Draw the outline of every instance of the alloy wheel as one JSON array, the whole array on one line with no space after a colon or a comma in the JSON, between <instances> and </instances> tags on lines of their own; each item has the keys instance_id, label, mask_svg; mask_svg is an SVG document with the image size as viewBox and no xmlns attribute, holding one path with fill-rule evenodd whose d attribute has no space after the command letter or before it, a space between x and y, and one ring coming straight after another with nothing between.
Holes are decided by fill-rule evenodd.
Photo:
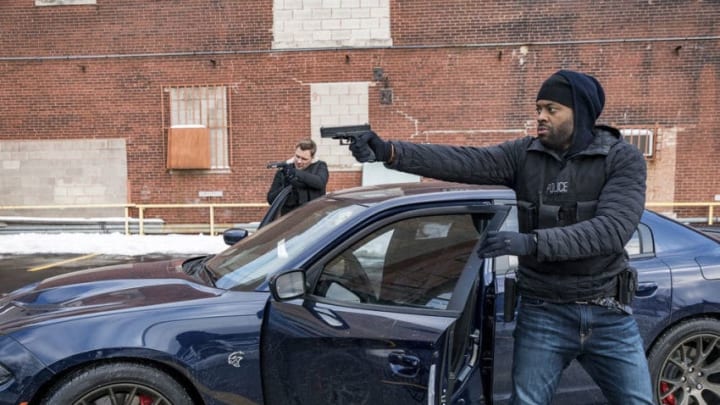
<instances>
[{"instance_id":1,"label":"alloy wheel","mask_svg":"<svg viewBox=\"0 0 720 405\"><path fill-rule=\"evenodd\" d=\"M119 383L100 387L85 394L79 400L75 401L74 405L172 405L172 403L160 393L148 387L136 384L128 383Z\"/></svg>"},{"instance_id":2,"label":"alloy wheel","mask_svg":"<svg viewBox=\"0 0 720 405\"><path fill-rule=\"evenodd\" d=\"M663 363L657 386L659 399L662 405L707 405L720 403L720 336L713 334L699 334L685 339L675 346Z\"/></svg>"}]
</instances>

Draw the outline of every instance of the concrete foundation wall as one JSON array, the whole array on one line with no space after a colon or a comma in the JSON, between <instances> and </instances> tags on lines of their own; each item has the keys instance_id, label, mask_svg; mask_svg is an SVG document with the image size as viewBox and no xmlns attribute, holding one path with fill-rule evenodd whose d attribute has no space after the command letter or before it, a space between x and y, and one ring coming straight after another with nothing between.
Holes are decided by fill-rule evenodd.
<instances>
[{"instance_id":1,"label":"concrete foundation wall","mask_svg":"<svg viewBox=\"0 0 720 405\"><path fill-rule=\"evenodd\" d=\"M59 205L94 204L123 204L127 202L127 160L126 143L124 139L71 139L69 140L0 140L0 189L4 191L0 196L0 206ZM124 216L124 208L98 208L97 209L77 211L73 214L81 216ZM18 210L11 213L26 216L53 215L53 210ZM3 215L8 215L11 211L3 211Z\"/></svg>"}]
</instances>

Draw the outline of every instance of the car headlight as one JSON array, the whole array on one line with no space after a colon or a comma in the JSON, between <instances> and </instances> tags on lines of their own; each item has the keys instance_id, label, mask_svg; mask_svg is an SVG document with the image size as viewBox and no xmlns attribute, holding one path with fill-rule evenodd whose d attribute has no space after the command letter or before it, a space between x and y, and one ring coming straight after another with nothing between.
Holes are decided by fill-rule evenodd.
<instances>
[{"instance_id":1,"label":"car headlight","mask_svg":"<svg viewBox=\"0 0 720 405\"><path fill-rule=\"evenodd\" d=\"M0 365L0 385L4 384L12 378L12 375L10 371L5 368L1 363Z\"/></svg>"}]
</instances>

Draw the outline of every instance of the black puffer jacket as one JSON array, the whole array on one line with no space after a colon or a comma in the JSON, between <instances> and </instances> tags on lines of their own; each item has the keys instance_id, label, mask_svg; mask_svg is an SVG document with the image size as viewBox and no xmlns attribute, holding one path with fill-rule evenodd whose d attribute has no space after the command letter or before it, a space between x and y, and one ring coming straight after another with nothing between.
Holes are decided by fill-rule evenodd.
<instances>
[{"instance_id":1,"label":"black puffer jacket","mask_svg":"<svg viewBox=\"0 0 720 405\"><path fill-rule=\"evenodd\" d=\"M396 156L391 168L437 179L464 183L505 185L515 190L518 198L520 232L537 234L537 256L520 256L519 289L521 295L557 302L568 302L614 295L617 275L628 266L624 249L639 221L645 203L646 166L644 158L638 149L622 140L618 131L614 128L592 125L602 109L602 96L592 92L591 84L579 82L575 76L569 75L568 80L575 89L575 128L573 145L562 158L555 151L545 148L535 137L526 137L485 148L393 142ZM546 211L559 207L565 215L556 216L554 221L541 221L540 206ZM559 186L564 193L558 193Z\"/></svg>"}]
</instances>

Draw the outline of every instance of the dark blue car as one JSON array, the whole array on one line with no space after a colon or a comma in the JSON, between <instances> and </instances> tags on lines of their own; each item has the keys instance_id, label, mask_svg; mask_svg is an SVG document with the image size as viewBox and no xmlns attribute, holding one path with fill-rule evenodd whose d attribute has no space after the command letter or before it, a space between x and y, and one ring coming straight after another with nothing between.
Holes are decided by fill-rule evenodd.
<instances>
[{"instance_id":1,"label":"dark blue car","mask_svg":"<svg viewBox=\"0 0 720 405\"><path fill-rule=\"evenodd\" d=\"M50 278L8 294L0 299L0 404L174 404L299 404L314 405L337 404L503 404L509 397L513 323L504 311L503 279L513 276L517 258L508 256L482 260L474 253L488 230L516 228L514 193L507 189L432 182L346 190L318 199L267 225L216 256L98 268ZM720 404L720 241L652 212L646 212L627 250L640 276L633 308L645 341L658 405ZM565 373L555 399L556 404L604 403L601 393L580 367L574 364Z\"/></svg>"}]
</instances>

